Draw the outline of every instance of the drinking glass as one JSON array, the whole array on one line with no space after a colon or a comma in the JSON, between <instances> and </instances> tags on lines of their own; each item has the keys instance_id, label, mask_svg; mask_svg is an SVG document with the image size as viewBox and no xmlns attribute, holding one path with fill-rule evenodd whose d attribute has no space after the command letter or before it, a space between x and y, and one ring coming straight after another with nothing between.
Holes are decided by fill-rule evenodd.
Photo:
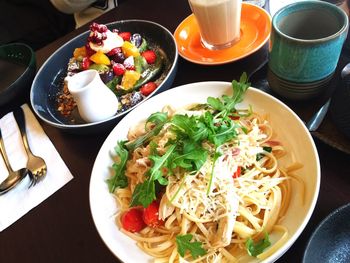
<instances>
[{"instance_id":1,"label":"drinking glass","mask_svg":"<svg viewBox=\"0 0 350 263\"><path fill-rule=\"evenodd\" d=\"M242 0L189 0L189 4L198 24L202 43L207 48L213 50L222 49L230 47L240 40L240 28L241 10Z\"/></svg>"},{"instance_id":2,"label":"drinking glass","mask_svg":"<svg viewBox=\"0 0 350 263\"><path fill-rule=\"evenodd\" d=\"M256 5L260 7L264 7L266 2L265 0L243 0L244 2L249 3ZM276 0L278 1L280 0Z\"/></svg>"}]
</instances>

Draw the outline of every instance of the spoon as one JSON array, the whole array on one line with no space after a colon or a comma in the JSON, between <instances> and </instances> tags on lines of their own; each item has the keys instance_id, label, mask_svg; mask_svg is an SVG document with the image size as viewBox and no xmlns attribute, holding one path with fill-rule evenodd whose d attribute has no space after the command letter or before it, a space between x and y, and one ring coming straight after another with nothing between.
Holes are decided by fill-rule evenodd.
<instances>
[{"instance_id":1,"label":"spoon","mask_svg":"<svg viewBox=\"0 0 350 263\"><path fill-rule=\"evenodd\" d=\"M316 131L318 129L327 113L330 105L331 99L331 95L326 102L312 117L307 123L306 126L310 132ZM350 75L350 63L349 63L342 69L341 74L341 79L343 80L345 77Z\"/></svg>"},{"instance_id":2,"label":"spoon","mask_svg":"<svg viewBox=\"0 0 350 263\"><path fill-rule=\"evenodd\" d=\"M28 169L24 168L21 169L17 171L13 171L11 167L10 163L5 150L4 143L2 138L1 129L0 131L0 152L2 156L6 166L9 174L7 178L0 184L0 195L4 194L13 188L20 182L23 180L28 173Z\"/></svg>"}]
</instances>

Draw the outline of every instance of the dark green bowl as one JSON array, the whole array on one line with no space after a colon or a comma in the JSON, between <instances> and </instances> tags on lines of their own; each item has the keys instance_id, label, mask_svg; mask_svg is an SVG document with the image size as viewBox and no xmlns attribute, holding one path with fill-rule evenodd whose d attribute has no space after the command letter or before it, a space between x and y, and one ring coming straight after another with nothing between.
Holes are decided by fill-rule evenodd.
<instances>
[{"instance_id":1,"label":"dark green bowl","mask_svg":"<svg viewBox=\"0 0 350 263\"><path fill-rule=\"evenodd\" d=\"M15 97L20 96L24 98L29 96L31 84L35 76L36 68L36 63L35 54L33 50L27 45L22 43L10 43L12 44L1 45L0 48L0 106L10 103Z\"/></svg>"}]
</instances>

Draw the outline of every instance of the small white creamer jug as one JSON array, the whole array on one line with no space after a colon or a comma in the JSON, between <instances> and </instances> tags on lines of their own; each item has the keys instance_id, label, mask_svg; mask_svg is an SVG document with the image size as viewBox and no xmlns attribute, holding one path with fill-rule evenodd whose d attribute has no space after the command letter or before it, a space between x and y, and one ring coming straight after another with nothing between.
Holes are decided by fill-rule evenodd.
<instances>
[{"instance_id":1,"label":"small white creamer jug","mask_svg":"<svg viewBox=\"0 0 350 263\"><path fill-rule=\"evenodd\" d=\"M118 100L114 93L104 84L96 70L86 70L76 74L71 77L66 78L68 89L72 95L77 104L78 109L79 113L83 119L87 122L96 122L104 120L109 118L116 114L118 109Z\"/></svg>"}]
</instances>

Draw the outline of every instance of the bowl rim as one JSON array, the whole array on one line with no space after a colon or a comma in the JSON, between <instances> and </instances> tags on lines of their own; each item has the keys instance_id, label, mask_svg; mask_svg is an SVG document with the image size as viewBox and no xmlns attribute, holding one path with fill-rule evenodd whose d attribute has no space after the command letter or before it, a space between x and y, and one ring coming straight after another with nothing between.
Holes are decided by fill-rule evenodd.
<instances>
[{"instance_id":1,"label":"bowl rim","mask_svg":"<svg viewBox=\"0 0 350 263\"><path fill-rule=\"evenodd\" d=\"M42 71L47 65L51 59L65 47L69 43L79 38L83 35L88 33L90 30L86 30L68 41L61 46L47 58L38 71L32 83L30 91L30 102L35 113L40 119L52 126L62 129L67 130L71 130L85 128L90 128L113 120L126 115L131 111L153 96L148 95L145 99L128 109L107 119L96 122L69 125L61 123L51 121L43 117L34 105L34 91L34 85L39 77ZM115 24L134 23L139 23L152 24L160 28L166 32L171 38L175 48L174 53L175 53L174 60L170 68L168 73L162 82L155 91L150 94L157 92L160 89L161 85L167 81L171 76L170 72L175 72L177 66L178 60L178 49L176 41L171 31L164 26L156 22L140 19L126 19L110 22L105 24L107 27Z\"/></svg>"},{"instance_id":2,"label":"bowl rim","mask_svg":"<svg viewBox=\"0 0 350 263\"><path fill-rule=\"evenodd\" d=\"M324 44L328 41L333 40L347 32L349 27L349 22L348 17L345 11L339 7L331 3L325 1L309 0L303 0L289 4L277 11L272 20L272 29L280 36L288 40L288 41L295 42L306 45ZM283 18L284 14L289 12L293 12L293 8L299 8L303 10L309 10L314 8L331 10L339 16L339 18L341 17L344 23L340 29L336 32L326 37L314 39L303 39L290 36L283 32L280 28L278 19Z\"/></svg>"},{"instance_id":3,"label":"bowl rim","mask_svg":"<svg viewBox=\"0 0 350 263\"><path fill-rule=\"evenodd\" d=\"M257 94L260 96L264 96L277 103L288 111L299 124L303 131L309 142L315 157L315 189L310 200L309 208L305 214L300 225L296 229L295 231L281 247L269 257L261 262L270 263L274 262L283 256L302 234L305 228L310 221L310 219L315 209L320 190L321 178L321 169L319 155L314 140L301 119L289 106L279 99L254 87L249 87L249 92L253 94ZM99 224L97 223L99 220L95 212L95 206L96 202L92 198L94 191L96 176L92 176L96 171L97 164L99 164L101 153L107 148L111 149L111 146L107 143L116 133L120 127L125 125L126 119L124 119L114 127L108 134L108 135L101 146L94 162L93 168L90 175L89 190L89 198L90 212L96 229L102 241L108 248L119 260L124 260L117 256L112 248L110 243L106 242L106 239ZM217 85L221 86L224 85L230 86L231 82L221 81L199 81L175 86L174 89L182 89L193 86L212 85L212 86ZM151 98L152 101L157 101L160 96L167 96L165 92L164 92ZM134 111L130 116L136 114ZM128 126L132 126L130 123Z\"/></svg>"},{"instance_id":4,"label":"bowl rim","mask_svg":"<svg viewBox=\"0 0 350 263\"><path fill-rule=\"evenodd\" d=\"M0 46L0 50L4 48L11 47L18 49L18 47L24 48L28 53L29 56L25 56L28 58L28 62L21 64L26 67L25 68L21 74L21 75L7 87L5 89L1 89L0 92L0 94L4 93L17 83L25 76L26 76L31 69L34 69L35 71L36 65L36 58L34 50L27 44L19 42L12 42L14 43L9 43L1 45ZM23 52L20 50L15 50L18 52Z\"/></svg>"},{"instance_id":5,"label":"bowl rim","mask_svg":"<svg viewBox=\"0 0 350 263\"><path fill-rule=\"evenodd\" d=\"M306 244L306 246L303 254L302 263L307 263L306 260L307 255L310 251L312 246L313 246L314 240L316 236L321 230L321 229L325 227L329 221L331 219L342 213L345 210L349 210L350 208L350 203L346 203L330 212L329 214L325 216L322 220L316 227L309 238Z\"/></svg>"}]
</instances>

